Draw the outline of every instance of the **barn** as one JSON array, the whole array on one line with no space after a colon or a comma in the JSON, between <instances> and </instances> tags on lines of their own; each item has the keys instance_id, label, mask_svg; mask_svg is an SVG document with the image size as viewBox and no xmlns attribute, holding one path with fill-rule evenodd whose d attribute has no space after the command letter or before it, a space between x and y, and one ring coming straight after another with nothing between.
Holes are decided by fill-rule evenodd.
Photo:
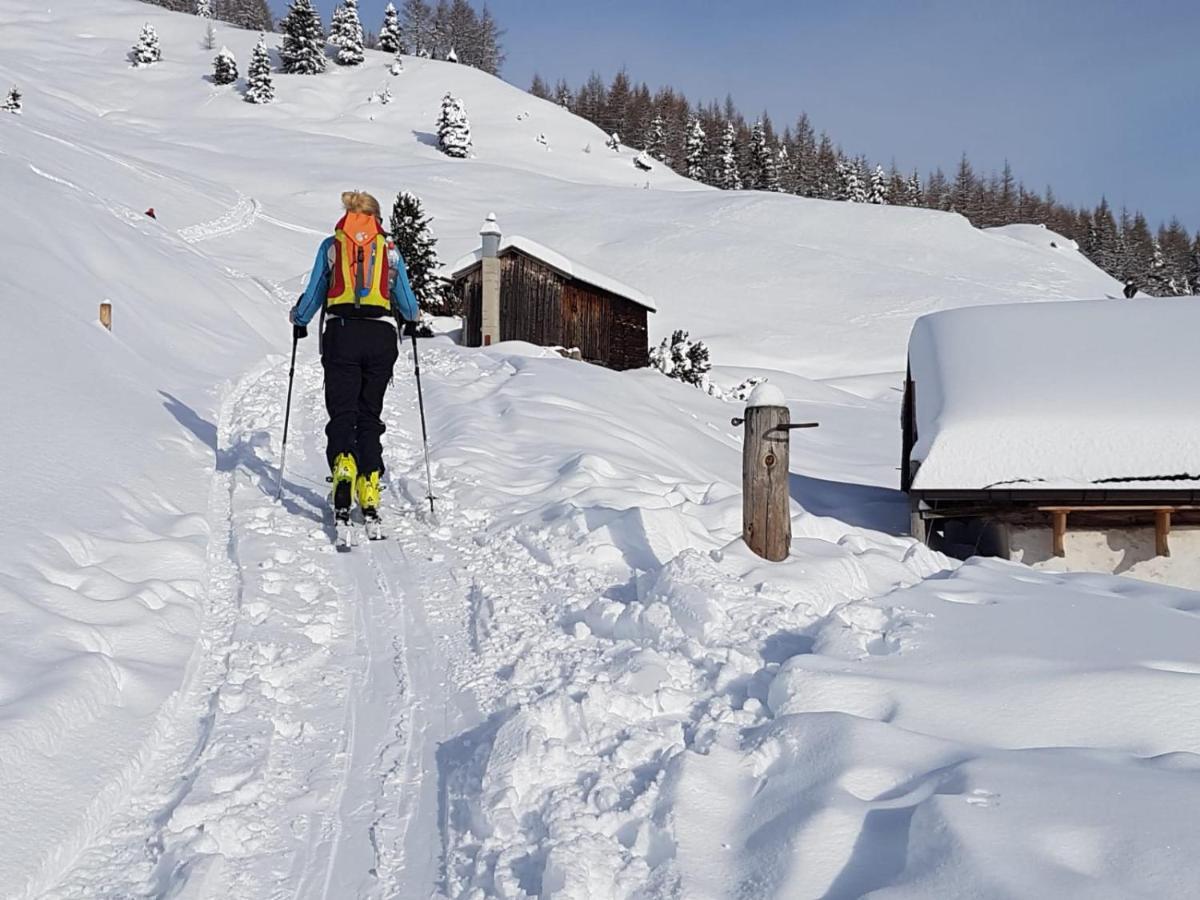
<instances>
[{"instance_id":1,"label":"barn","mask_svg":"<svg viewBox=\"0 0 1200 900\"><path fill-rule=\"evenodd\" d=\"M1200 553L1200 355L1194 349L1200 329L1200 297L1145 301L1068 301L965 308L932 313L917 320L911 334L902 415L901 488L909 495L913 533L959 555L977 552L1032 562L1064 557L1069 567L1117 571L1160 556Z\"/></svg>"},{"instance_id":2,"label":"barn","mask_svg":"<svg viewBox=\"0 0 1200 900\"><path fill-rule=\"evenodd\" d=\"M465 309L463 343L468 346L484 346L501 341L518 340L542 346L578 349L581 359L621 371L648 365L648 314L655 311L654 301L642 292L583 265L531 239L516 235L503 237L493 215L483 224L481 248L456 263L448 273Z\"/></svg>"}]
</instances>

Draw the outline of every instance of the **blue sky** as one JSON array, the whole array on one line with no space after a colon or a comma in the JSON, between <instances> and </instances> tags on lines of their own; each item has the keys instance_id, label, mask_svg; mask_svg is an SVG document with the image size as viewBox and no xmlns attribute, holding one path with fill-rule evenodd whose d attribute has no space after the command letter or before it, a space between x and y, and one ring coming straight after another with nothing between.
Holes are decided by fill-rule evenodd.
<instances>
[{"instance_id":1,"label":"blue sky","mask_svg":"<svg viewBox=\"0 0 1200 900\"><path fill-rule=\"evenodd\" d=\"M621 65L652 87L669 83L693 99L722 99L729 92L748 117L766 108L780 128L803 110L849 152L925 173L938 164L951 173L964 149L981 173L1000 168L1006 156L1029 187L1052 185L1061 200L1091 205L1105 192L1113 205L1142 208L1153 222L1177 214L1192 231L1200 225L1200 4L1190 0L1059 0L1049 3L1026 0L839 0L758 0L754 4L663 0L490 0L492 12L507 30L505 78L526 88L535 70L551 81L563 75L576 87L594 69L608 79ZM387 0L359 0L365 23L376 30ZM336 0L316 0L327 18ZM285 0L271 0L279 12Z\"/></svg>"}]
</instances>

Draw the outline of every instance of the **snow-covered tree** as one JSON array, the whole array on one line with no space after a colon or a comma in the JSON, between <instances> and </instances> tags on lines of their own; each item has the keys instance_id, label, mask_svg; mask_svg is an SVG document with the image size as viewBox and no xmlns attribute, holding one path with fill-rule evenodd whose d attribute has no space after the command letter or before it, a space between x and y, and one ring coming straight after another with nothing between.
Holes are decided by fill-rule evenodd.
<instances>
[{"instance_id":1,"label":"snow-covered tree","mask_svg":"<svg viewBox=\"0 0 1200 900\"><path fill-rule=\"evenodd\" d=\"M727 190L739 190L743 187L737 159L736 131L732 122L727 122L722 138L718 160L718 170L715 174L718 187Z\"/></svg>"},{"instance_id":2,"label":"snow-covered tree","mask_svg":"<svg viewBox=\"0 0 1200 900\"><path fill-rule=\"evenodd\" d=\"M329 33L327 39L327 43L335 47L340 47L343 41L345 33L345 24L346 8L344 3L339 3L334 8L331 17Z\"/></svg>"},{"instance_id":3,"label":"snow-covered tree","mask_svg":"<svg viewBox=\"0 0 1200 900\"><path fill-rule=\"evenodd\" d=\"M462 100L447 93L443 99L437 126L439 149L448 156L456 158L464 158L470 155L472 144L470 126Z\"/></svg>"},{"instance_id":4,"label":"snow-covered tree","mask_svg":"<svg viewBox=\"0 0 1200 900\"><path fill-rule=\"evenodd\" d=\"M211 19L207 21L205 31L203 42L204 49L211 51L216 49L217 41L217 35L215 25Z\"/></svg>"},{"instance_id":5,"label":"snow-covered tree","mask_svg":"<svg viewBox=\"0 0 1200 900\"><path fill-rule=\"evenodd\" d=\"M21 114L23 107L23 96L18 87L13 85L7 95L3 105L0 109L15 114Z\"/></svg>"},{"instance_id":6,"label":"snow-covered tree","mask_svg":"<svg viewBox=\"0 0 1200 900\"><path fill-rule=\"evenodd\" d=\"M335 15L336 41L335 36L331 31L330 42L335 44L339 49L336 58L337 64L345 66L360 65L365 59L363 30L358 11L358 0L343 0Z\"/></svg>"},{"instance_id":7,"label":"snow-covered tree","mask_svg":"<svg viewBox=\"0 0 1200 900\"><path fill-rule=\"evenodd\" d=\"M707 150L706 145L706 135L699 118L694 116L689 121L685 141L686 177L702 182L707 182L707 173L705 163Z\"/></svg>"},{"instance_id":8,"label":"snow-covered tree","mask_svg":"<svg viewBox=\"0 0 1200 900\"><path fill-rule=\"evenodd\" d=\"M856 161L842 159L837 162L837 172L839 187L837 199L858 203L866 202L867 196L866 187L863 182L863 175L861 165Z\"/></svg>"},{"instance_id":9,"label":"snow-covered tree","mask_svg":"<svg viewBox=\"0 0 1200 900\"><path fill-rule=\"evenodd\" d=\"M235 83L238 79L239 73L235 56L227 47L222 47L214 60L214 66L213 81L219 85L227 85Z\"/></svg>"},{"instance_id":10,"label":"snow-covered tree","mask_svg":"<svg viewBox=\"0 0 1200 900\"><path fill-rule=\"evenodd\" d=\"M651 158L670 165L666 150L667 145L666 122L661 113L654 117L647 129L644 144L644 150Z\"/></svg>"},{"instance_id":11,"label":"snow-covered tree","mask_svg":"<svg viewBox=\"0 0 1200 900\"><path fill-rule=\"evenodd\" d=\"M921 184L919 175L915 169L905 184L904 197L904 205L911 207L917 207L921 206L923 201Z\"/></svg>"},{"instance_id":12,"label":"snow-covered tree","mask_svg":"<svg viewBox=\"0 0 1200 900\"><path fill-rule=\"evenodd\" d=\"M196 0L195 9L195 14L200 17L205 18L213 18L213 7L212 0Z\"/></svg>"},{"instance_id":13,"label":"snow-covered tree","mask_svg":"<svg viewBox=\"0 0 1200 900\"><path fill-rule=\"evenodd\" d=\"M1200 295L1200 232L1196 236L1191 252L1188 274L1189 287L1192 295Z\"/></svg>"},{"instance_id":14,"label":"snow-covered tree","mask_svg":"<svg viewBox=\"0 0 1200 900\"><path fill-rule=\"evenodd\" d=\"M436 241L430 230L431 218L425 215L419 199L410 192L402 191L395 197L390 224L391 236L404 262L414 295L422 309L434 315L455 315L455 299L449 283L437 274L440 268L436 250Z\"/></svg>"},{"instance_id":15,"label":"snow-covered tree","mask_svg":"<svg viewBox=\"0 0 1200 900\"><path fill-rule=\"evenodd\" d=\"M256 104L265 104L274 101L274 91L271 75L271 67L269 53L264 36L255 46L247 72L247 88L243 98L248 102Z\"/></svg>"},{"instance_id":16,"label":"snow-covered tree","mask_svg":"<svg viewBox=\"0 0 1200 900\"><path fill-rule=\"evenodd\" d=\"M402 48L402 35L398 11L393 3L389 2L385 10L383 23L379 34L378 45L381 51L392 54L400 53Z\"/></svg>"},{"instance_id":17,"label":"snow-covered tree","mask_svg":"<svg viewBox=\"0 0 1200 900\"><path fill-rule=\"evenodd\" d=\"M778 175L775 162L775 157L768 144L765 126L761 121L756 121L752 129L750 142L749 165L746 182L751 189L774 191L779 189Z\"/></svg>"},{"instance_id":18,"label":"snow-covered tree","mask_svg":"<svg viewBox=\"0 0 1200 900\"><path fill-rule=\"evenodd\" d=\"M871 174L867 202L877 205L883 205L887 203L888 182L886 174L881 165L877 165Z\"/></svg>"},{"instance_id":19,"label":"snow-covered tree","mask_svg":"<svg viewBox=\"0 0 1200 900\"><path fill-rule=\"evenodd\" d=\"M620 152L620 135L614 131L606 140L606 147L618 153Z\"/></svg>"},{"instance_id":20,"label":"snow-covered tree","mask_svg":"<svg viewBox=\"0 0 1200 900\"><path fill-rule=\"evenodd\" d=\"M560 79L556 85L553 96L553 101L562 108L569 109L572 107L573 95L568 83L564 79Z\"/></svg>"},{"instance_id":21,"label":"snow-covered tree","mask_svg":"<svg viewBox=\"0 0 1200 900\"><path fill-rule=\"evenodd\" d=\"M688 331L676 330L670 338L664 338L658 347L650 351L650 364L669 377L696 386L702 386L706 383L711 364L708 347L701 341L690 341Z\"/></svg>"},{"instance_id":22,"label":"snow-covered tree","mask_svg":"<svg viewBox=\"0 0 1200 900\"><path fill-rule=\"evenodd\" d=\"M162 57L158 36L155 29L150 23L145 23L138 39L131 52L131 58L135 67L139 67L151 65L160 61Z\"/></svg>"},{"instance_id":23,"label":"snow-covered tree","mask_svg":"<svg viewBox=\"0 0 1200 900\"><path fill-rule=\"evenodd\" d=\"M281 24L283 39L280 49L283 71L288 74L299 74L310 75L324 73L328 61L325 54L325 35L320 17L310 0L292 0L289 10Z\"/></svg>"},{"instance_id":24,"label":"snow-covered tree","mask_svg":"<svg viewBox=\"0 0 1200 900\"><path fill-rule=\"evenodd\" d=\"M452 63L458 63L459 59L458 55L454 47L452 45L446 55L446 61Z\"/></svg>"}]
</instances>

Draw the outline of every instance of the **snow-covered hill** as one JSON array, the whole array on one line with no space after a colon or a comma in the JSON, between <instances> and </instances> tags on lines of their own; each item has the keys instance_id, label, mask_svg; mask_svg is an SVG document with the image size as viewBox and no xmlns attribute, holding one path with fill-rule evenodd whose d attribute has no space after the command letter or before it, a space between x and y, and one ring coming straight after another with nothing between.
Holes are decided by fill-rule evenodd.
<instances>
[{"instance_id":1,"label":"snow-covered hill","mask_svg":"<svg viewBox=\"0 0 1200 900\"><path fill-rule=\"evenodd\" d=\"M393 77L383 56L312 79L276 76L278 103L259 108L210 83L200 21L127 0L61 5L9 0L0 9L0 80L23 87L25 114L0 118L4 323L0 333L0 459L0 822L0 891L4 896L351 897L599 897L1010 894L1187 896L1200 848L1163 798L1188 796L1200 742L1192 682L1200 668L1196 596L1099 576L1063 577L995 563L955 564L884 530L895 530L896 372L914 316L949 305L1117 293L1118 286L1046 231L979 233L958 216L707 190L659 168L646 178L591 125L476 70L413 58ZM740 451L731 406L648 372L616 374L515 345L474 352L430 341L425 364L441 524L397 516L394 540L348 559L330 554L322 519L320 371L311 341L302 347L285 502L275 504L291 301L344 188L417 192L433 214L444 260L474 248L484 215L656 296L655 337L681 326L709 342L725 380L767 369L800 416L822 421L794 450L795 548L787 565L764 567L738 549ZM391 507L417 508L423 491L411 377L402 359L387 408ZM432 125L445 91L463 97L475 136L475 158L449 161L432 146ZM136 71L124 57L145 20L160 31L165 61ZM256 34L220 30L244 69ZM113 333L95 323L100 301L114 303Z\"/></svg>"}]
</instances>

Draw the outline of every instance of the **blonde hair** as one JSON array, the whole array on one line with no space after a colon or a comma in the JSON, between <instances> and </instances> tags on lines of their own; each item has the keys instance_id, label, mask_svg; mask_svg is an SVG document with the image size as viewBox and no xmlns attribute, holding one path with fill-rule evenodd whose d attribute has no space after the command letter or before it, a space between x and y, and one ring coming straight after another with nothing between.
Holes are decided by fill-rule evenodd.
<instances>
[{"instance_id":1,"label":"blonde hair","mask_svg":"<svg viewBox=\"0 0 1200 900\"><path fill-rule=\"evenodd\" d=\"M371 194L359 191L347 191L342 193L341 197L344 209L348 213L358 213L371 215L378 219L381 219L381 208L378 200Z\"/></svg>"}]
</instances>

